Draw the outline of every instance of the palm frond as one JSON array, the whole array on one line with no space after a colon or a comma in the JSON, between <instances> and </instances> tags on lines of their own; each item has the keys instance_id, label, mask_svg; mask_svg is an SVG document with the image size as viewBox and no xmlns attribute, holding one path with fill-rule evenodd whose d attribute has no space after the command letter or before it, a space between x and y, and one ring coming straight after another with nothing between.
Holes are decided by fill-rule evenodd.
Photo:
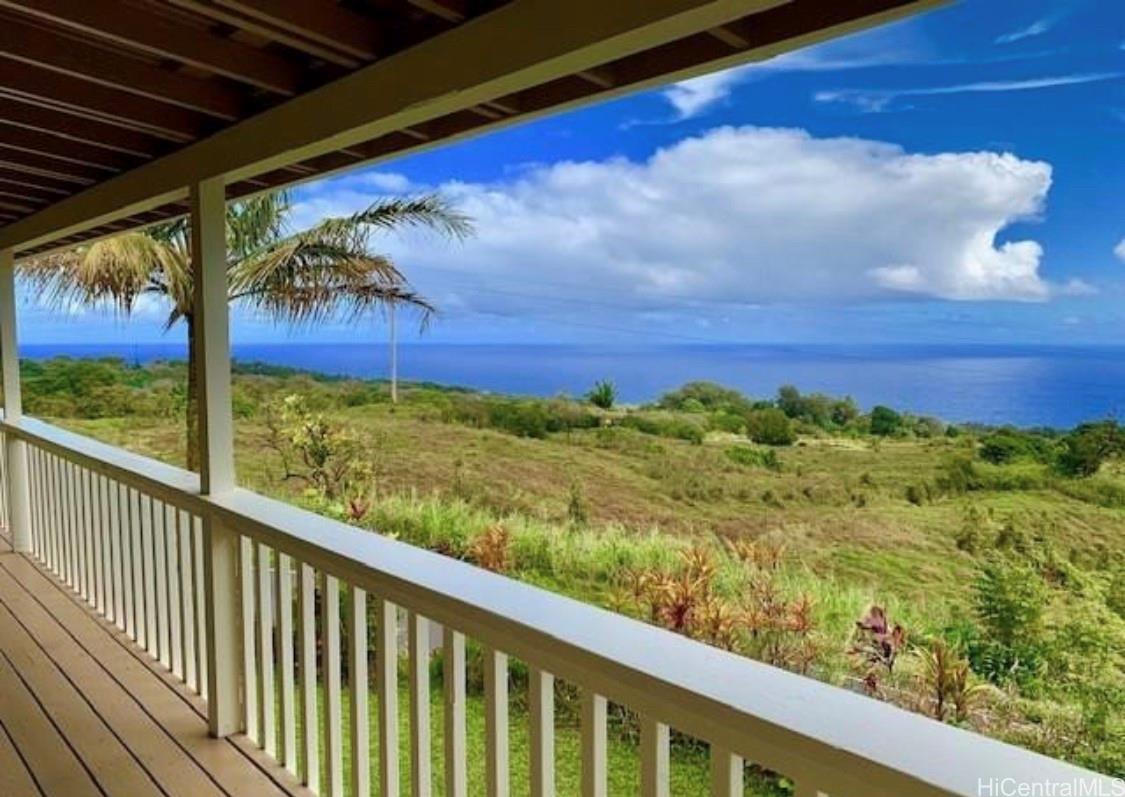
<instances>
[{"instance_id":1,"label":"palm frond","mask_svg":"<svg viewBox=\"0 0 1125 797\"><path fill-rule=\"evenodd\" d=\"M419 197L383 199L353 216L326 219L306 231L269 241L233 264L230 274L232 299L241 300L275 318L297 326L316 322L338 315L351 319L379 306L406 305L419 311L424 325L435 309L410 287L390 258L370 252L371 232L409 227L426 228L457 239L469 235L472 229L469 220L436 194Z\"/></svg>"},{"instance_id":2,"label":"palm frond","mask_svg":"<svg viewBox=\"0 0 1125 797\"><path fill-rule=\"evenodd\" d=\"M459 211L438 193L412 197L395 197L380 199L366 209L339 221L351 225L365 226L372 229L395 230L406 228L417 228L432 231L456 240L467 238L473 233L473 226L469 217Z\"/></svg>"},{"instance_id":3,"label":"palm frond","mask_svg":"<svg viewBox=\"0 0 1125 797\"><path fill-rule=\"evenodd\" d=\"M276 191L229 204L226 213L227 249L232 260L237 260L254 252L270 242L280 239L285 234L285 220L291 208L290 197L288 191Z\"/></svg>"},{"instance_id":4,"label":"palm frond","mask_svg":"<svg viewBox=\"0 0 1125 797\"><path fill-rule=\"evenodd\" d=\"M232 300L244 302L283 322L298 326L318 322L337 315L353 318L379 306L402 304L416 307L424 317L433 312L432 306L410 289L402 275L388 258L368 253L362 236L357 238L354 230L319 225L311 230L288 237L239 262L230 271Z\"/></svg>"},{"instance_id":5,"label":"palm frond","mask_svg":"<svg viewBox=\"0 0 1125 797\"><path fill-rule=\"evenodd\" d=\"M346 217L327 219L307 230L287 235L285 220L292 207L287 192L276 192L229 204L227 211L228 274L232 301L242 301L280 321L302 326L336 316L355 317L376 308L402 305L417 309L424 325L435 308L413 290L389 257L371 253L370 240L374 232L411 228L427 229L457 240L472 234L471 221L438 195L381 199L365 210ZM22 273L38 296L62 308L74 304L108 304L120 313L129 314L142 292L165 295L171 306L166 328L193 312L193 279L190 251L190 226L184 218L59 254L48 255L22 264Z\"/></svg>"},{"instance_id":6,"label":"palm frond","mask_svg":"<svg viewBox=\"0 0 1125 797\"><path fill-rule=\"evenodd\" d=\"M176 252L164 242L144 232L135 232L113 237L76 249L32 259L21 263L20 274L36 296L54 306L65 309L75 304L107 305L117 312L126 315L132 311L138 296L147 292L165 292L160 274L181 269Z\"/></svg>"}]
</instances>

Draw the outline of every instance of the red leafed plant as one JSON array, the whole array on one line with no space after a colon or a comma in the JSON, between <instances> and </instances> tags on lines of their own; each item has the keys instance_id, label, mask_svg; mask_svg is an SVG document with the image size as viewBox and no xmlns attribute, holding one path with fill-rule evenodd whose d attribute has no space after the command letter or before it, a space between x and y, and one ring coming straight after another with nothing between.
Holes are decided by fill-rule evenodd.
<instances>
[{"instance_id":1,"label":"red leafed plant","mask_svg":"<svg viewBox=\"0 0 1125 797\"><path fill-rule=\"evenodd\" d=\"M864 616L857 621L850 653L858 658L865 668L863 681L866 691L876 695L880 690L880 677L884 674L892 674L897 657L906 645L906 630L899 624L892 624L885 610L880 606L872 605Z\"/></svg>"}]
</instances>

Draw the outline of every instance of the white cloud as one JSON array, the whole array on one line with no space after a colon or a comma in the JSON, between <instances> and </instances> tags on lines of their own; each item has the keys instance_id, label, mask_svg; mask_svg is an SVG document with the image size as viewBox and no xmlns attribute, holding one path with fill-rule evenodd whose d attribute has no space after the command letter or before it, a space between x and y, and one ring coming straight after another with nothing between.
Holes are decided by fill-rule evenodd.
<instances>
[{"instance_id":1,"label":"white cloud","mask_svg":"<svg viewBox=\"0 0 1125 797\"><path fill-rule=\"evenodd\" d=\"M1100 292L1097 287L1079 278L1071 278L1065 283L1057 287L1057 293L1061 295L1074 297L1091 296L1096 295Z\"/></svg>"},{"instance_id":2,"label":"white cloud","mask_svg":"<svg viewBox=\"0 0 1125 797\"><path fill-rule=\"evenodd\" d=\"M442 305L463 312L530 313L528 296L542 297L556 311L595 315L609 306L614 312L653 313L710 303L747 305L792 301L850 301L905 295L961 300L1045 301L1056 291L1039 273L1042 247L1031 239L997 243L997 236L1012 222L1038 216L1051 183L1051 166L1005 154L982 152L918 155L889 144L850 138L818 139L801 130L727 127L684 140L641 163L623 159L535 166L512 178L494 183L450 183L439 187L476 221L478 236L456 248L429 238L390 243L390 250L419 288ZM324 189L301 211L343 213L364 205L370 198Z\"/></svg>"},{"instance_id":3,"label":"white cloud","mask_svg":"<svg viewBox=\"0 0 1125 797\"><path fill-rule=\"evenodd\" d=\"M1122 77L1121 72L1101 72L1076 74L1007 81L986 81L933 87L898 89L844 89L820 91L814 94L814 99L819 102L838 102L850 104L865 112L878 112L886 110L896 99L906 97L935 96L971 93L1000 93L1035 90L1113 80Z\"/></svg>"},{"instance_id":4,"label":"white cloud","mask_svg":"<svg viewBox=\"0 0 1125 797\"><path fill-rule=\"evenodd\" d=\"M675 109L678 120L688 119L699 115L717 105L728 97L733 87L748 74L748 67L739 67L712 73L672 84L663 90L662 95Z\"/></svg>"},{"instance_id":5,"label":"white cloud","mask_svg":"<svg viewBox=\"0 0 1125 797\"><path fill-rule=\"evenodd\" d=\"M998 44L1007 44L1026 39L1042 35L1050 31L1058 21L1058 17L1046 17L1035 21L1026 27L1011 31L997 37L995 41Z\"/></svg>"},{"instance_id":6,"label":"white cloud","mask_svg":"<svg viewBox=\"0 0 1125 797\"><path fill-rule=\"evenodd\" d=\"M1114 249L1115 256L1123 262L1125 262L1125 238L1123 238L1117 245Z\"/></svg>"},{"instance_id":7,"label":"white cloud","mask_svg":"<svg viewBox=\"0 0 1125 797\"><path fill-rule=\"evenodd\" d=\"M814 47L784 53L764 61L744 65L671 84L661 91L661 95L673 108L676 115L674 121L680 121L698 116L716 107L729 97L735 86L746 81L771 74L840 71L923 61L923 57L911 52L892 49L895 43L884 41L884 37L878 38L878 46L873 46L874 39L868 38L866 45L858 51L851 40L836 40Z\"/></svg>"}]
</instances>

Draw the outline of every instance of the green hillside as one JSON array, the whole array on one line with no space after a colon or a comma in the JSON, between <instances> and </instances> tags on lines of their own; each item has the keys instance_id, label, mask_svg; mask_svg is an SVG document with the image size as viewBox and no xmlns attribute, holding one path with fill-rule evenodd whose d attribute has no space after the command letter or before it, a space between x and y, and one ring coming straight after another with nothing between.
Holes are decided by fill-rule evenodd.
<instances>
[{"instance_id":1,"label":"green hillside","mask_svg":"<svg viewBox=\"0 0 1125 797\"><path fill-rule=\"evenodd\" d=\"M408 386L395 406L383 384L324 378L264 366L244 366L235 375L239 479L244 485L372 529L645 619L709 642L1112 774L1125 775L1125 442L1115 424L1103 423L1063 432L958 428L880 408L864 414L849 401L785 390L775 397L753 399L710 385L688 386L647 407L615 407L609 394L579 400L514 398L422 385ZM177 464L183 461L183 365L128 368L118 361L25 363L26 410L72 429ZM328 455L308 466L311 449Z\"/></svg>"}]
</instances>

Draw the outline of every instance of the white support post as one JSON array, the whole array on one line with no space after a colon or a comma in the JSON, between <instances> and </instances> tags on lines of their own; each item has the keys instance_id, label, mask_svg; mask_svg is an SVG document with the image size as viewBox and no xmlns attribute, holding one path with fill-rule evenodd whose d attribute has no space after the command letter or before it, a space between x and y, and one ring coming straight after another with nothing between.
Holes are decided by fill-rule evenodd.
<instances>
[{"instance_id":1,"label":"white support post","mask_svg":"<svg viewBox=\"0 0 1125 797\"><path fill-rule=\"evenodd\" d=\"M225 234L225 191L222 179L214 177L191 186L191 218L193 286L193 324L199 416L200 488L203 495L221 494L234 488L233 435L231 392L228 295ZM241 731L240 689L242 680L238 552L238 534L205 514L203 521L203 554L207 648L207 695L209 731L213 737L223 737Z\"/></svg>"},{"instance_id":2,"label":"white support post","mask_svg":"<svg viewBox=\"0 0 1125 797\"><path fill-rule=\"evenodd\" d=\"M11 249L0 250L0 355L4 396L4 414L6 422L15 423L22 418L22 409L16 315L14 254ZM18 552L27 553L32 551L30 516L30 499L26 443L9 434L6 445L8 471L5 476L9 529L14 549Z\"/></svg>"}]
</instances>

